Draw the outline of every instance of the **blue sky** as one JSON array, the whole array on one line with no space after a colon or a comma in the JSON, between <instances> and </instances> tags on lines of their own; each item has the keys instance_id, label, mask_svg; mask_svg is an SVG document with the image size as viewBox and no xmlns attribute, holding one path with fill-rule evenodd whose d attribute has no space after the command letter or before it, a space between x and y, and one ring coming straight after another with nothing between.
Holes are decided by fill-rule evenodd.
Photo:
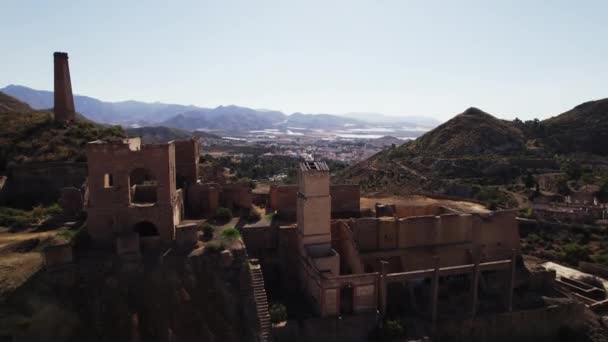
<instances>
[{"instance_id":1,"label":"blue sky","mask_svg":"<svg viewBox=\"0 0 608 342\"><path fill-rule=\"evenodd\" d=\"M376 112L392 115L423 115L445 120L473 105L502 118L541 118L561 113L582 102L608 97L608 1L355 1L293 1L219 0L165 1L3 0L0 6L0 28L3 33L0 56L0 85L20 84L39 89L52 89L52 51L69 52L74 92L112 101L132 99L212 106L234 104L250 107L316 113Z\"/></svg>"}]
</instances>

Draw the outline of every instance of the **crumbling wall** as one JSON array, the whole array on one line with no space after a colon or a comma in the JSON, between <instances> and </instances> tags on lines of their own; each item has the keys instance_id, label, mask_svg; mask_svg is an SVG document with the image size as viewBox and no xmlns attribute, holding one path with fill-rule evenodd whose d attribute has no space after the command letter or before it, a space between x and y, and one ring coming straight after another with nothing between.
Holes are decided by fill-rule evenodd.
<instances>
[{"instance_id":1,"label":"crumbling wall","mask_svg":"<svg viewBox=\"0 0 608 342\"><path fill-rule=\"evenodd\" d=\"M177 179L178 181L185 181L191 184L196 183L199 176L199 167L200 145L198 138L191 138L193 139L178 141L174 141L175 147L175 163Z\"/></svg>"},{"instance_id":2,"label":"crumbling wall","mask_svg":"<svg viewBox=\"0 0 608 342\"><path fill-rule=\"evenodd\" d=\"M221 189L220 185L216 183L210 183L200 184L194 183L196 184L190 184L186 190L187 198L186 210L189 217L197 218L200 217L209 217L215 214L220 202L219 203Z\"/></svg>"},{"instance_id":3,"label":"crumbling wall","mask_svg":"<svg viewBox=\"0 0 608 342\"><path fill-rule=\"evenodd\" d=\"M331 207L331 212L332 218L347 218L360 216L360 189L358 185L330 185ZM279 216L288 219L295 219L296 215L298 185L271 185L269 192L269 203L268 208L271 212L276 210Z\"/></svg>"},{"instance_id":4,"label":"crumbling wall","mask_svg":"<svg viewBox=\"0 0 608 342\"><path fill-rule=\"evenodd\" d=\"M422 205L414 206L396 205L396 216L399 218L403 218L417 216L436 216L451 213L457 213L453 210L443 206L433 205Z\"/></svg>"},{"instance_id":5,"label":"crumbling wall","mask_svg":"<svg viewBox=\"0 0 608 342\"><path fill-rule=\"evenodd\" d=\"M339 218L360 217L360 189L359 185L330 185L331 206L332 218Z\"/></svg>"},{"instance_id":6,"label":"crumbling wall","mask_svg":"<svg viewBox=\"0 0 608 342\"><path fill-rule=\"evenodd\" d=\"M252 190L248 184L236 183L231 183L222 185L220 197L220 202L223 207L232 208L241 208L246 209L251 208L252 204Z\"/></svg>"},{"instance_id":7,"label":"crumbling wall","mask_svg":"<svg viewBox=\"0 0 608 342\"><path fill-rule=\"evenodd\" d=\"M497 211L486 214L475 215L473 218L473 240L482 247L482 251L489 259L496 259L509 258L513 250L520 251L520 242L518 226L516 219L516 211L512 210L504 210L502 211Z\"/></svg>"},{"instance_id":8,"label":"crumbling wall","mask_svg":"<svg viewBox=\"0 0 608 342\"><path fill-rule=\"evenodd\" d=\"M298 190L297 185L284 185L280 186L272 185L269 191L269 211L277 211L277 215L283 218L291 219L295 219L296 214L297 200L297 192Z\"/></svg>"},{"instance_id":9,"label":"crumbling wall","mask_svg":"<svg viewBox=\"0 0 608 342\"><path fill-rule=\"evenodd\" d=\"M172 241L174 237L176 203L179 199L177 194L175 180L175 148L173 144L146 145L140 146L140 139L129 139L127 143L116 143L94 142L87 144L88 176L87 182L89 194L89 198L87 210L87 226L89 233L94 240L101 241L110 241L116 233L124 233L132 230L135 224L146 221L152 223L157 230L162 241ZM144 169L148 171L156 182L156 202L152 204L138 205L133 202L130 180L131 172L139 169Z\"/></svg>"}]
</instances>

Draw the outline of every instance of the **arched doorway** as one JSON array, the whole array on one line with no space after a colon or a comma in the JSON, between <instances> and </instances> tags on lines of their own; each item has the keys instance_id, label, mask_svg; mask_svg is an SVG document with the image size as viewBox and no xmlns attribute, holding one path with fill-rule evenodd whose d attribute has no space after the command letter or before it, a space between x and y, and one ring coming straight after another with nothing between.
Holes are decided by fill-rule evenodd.
<instances>
[{"instance_id":1,"label":"arched doorway","mask_svg":"<svg viewBox=\"0 0 608 342\"><path fill-rule=\"evenodd\" d=\"M131 203L140 204L152 204L157 202L157 181L156 179L150 170L143 168L135 168L130 172L129 180L131 195Z\"/></svg>"},{"instance_id":2,"label":"arched doorway","mask_svg":"<svg viewBox=\"0 0 608 342\"><path fill-rule=\"evenodd\" d=\"M141 221L134 225L133 230L135 232L139 234L140 238L153 237L155 237L159 235L158 229L157 228L153 223L146 221Z\"/></svg>"},{"instance_id":3,"label":"arched doorway","mask_svg":"<svg viewBox=\"0 0 608 342\"><path fill-rule=\"evenodd\" d=\"M351 285L346 285L340 289L340 314L344 315L345 314L352 314L353 312L353 297L354 293L353 288Z\"/></svg>"}]
</instances>

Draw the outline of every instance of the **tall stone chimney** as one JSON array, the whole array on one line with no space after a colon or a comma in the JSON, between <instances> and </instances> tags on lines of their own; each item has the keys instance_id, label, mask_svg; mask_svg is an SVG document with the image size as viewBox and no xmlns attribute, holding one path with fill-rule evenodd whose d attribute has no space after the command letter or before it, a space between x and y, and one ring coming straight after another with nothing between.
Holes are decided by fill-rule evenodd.
<instances>
[{"instance_id":1,"label":"tall stone chimney","mask_svg":"<svg viewBox=\"0 0 608 342\"><path fill-rule=\"evenodd\" d=\"M67 122L75 120L75 109L73 96L72 92L70 75L68 63L68 54L64 52L54 52L54 113L56 121Z\"/></svg>"}]
</instances>

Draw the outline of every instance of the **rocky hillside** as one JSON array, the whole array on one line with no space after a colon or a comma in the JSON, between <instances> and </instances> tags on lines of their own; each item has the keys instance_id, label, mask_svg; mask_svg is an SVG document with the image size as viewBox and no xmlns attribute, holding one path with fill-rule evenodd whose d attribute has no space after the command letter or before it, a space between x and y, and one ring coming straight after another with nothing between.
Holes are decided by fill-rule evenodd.
<instances>
[{"instance_id":1,"label":"rocky hillside","mask_svg":"<svg viewBox=\"0 0 608 342\"><path fill-rule=\"evenodd\" d=\"M11 163L18 163L38 161L84 161L85 157L83 147L87 142L99 139L113 140L124 137L124 131L119 127L109 127L96 124L87 120L79 119L75 123L68 125L54 122L52 112L35 110L26 104L0 92L0 152L0 171L5 169Z\"/></svg>"},{"instance_id":2,"label":"rocky hillside","mask_svg":"<svg viewBox=\"0 0 608 342\"><path fill-rule=\"evenodd\" d=\"M501 120L476 108L470 108L417 139L396 147L385 150L368 159L345 170L338 175L338 181L360 183L365 192L409 193L419 191L429 191L481 199L491 187L520 184L524 175L561 171L565 161L571 164L573 160L581 165L590 161L604 163L604 158L608 153L608 99L583 104L563 114L543 121L534 120L525 122Z\"/></svg>"},{"instance_id":3,"label":"rocky hillside","mask_svg":"<svg viewBox=\"0 0 608 342\"><path fill-rule=\"evenodd\" d=\"M586 102L558 116L542 121L541 126L541 133L547 145L559 153L571 153L584 152L604 156L608 156L608 99Z\"/></svg>"},{"instance_id":4,"label":"rocky hillside","mask_svg":"<svg viewBox=\"0 0 608 342\"><path fill-rule=\"evenodd\" d=\"M510 122L498 119L476 108L469 108L464 112L455 116L454 118L432 130L426 134L410 143L405 145L401 152L417 156L425 155L438 157L469 156L504 154L522 153L525 149L524 133Z\"/></svg>"}]
</instances>

